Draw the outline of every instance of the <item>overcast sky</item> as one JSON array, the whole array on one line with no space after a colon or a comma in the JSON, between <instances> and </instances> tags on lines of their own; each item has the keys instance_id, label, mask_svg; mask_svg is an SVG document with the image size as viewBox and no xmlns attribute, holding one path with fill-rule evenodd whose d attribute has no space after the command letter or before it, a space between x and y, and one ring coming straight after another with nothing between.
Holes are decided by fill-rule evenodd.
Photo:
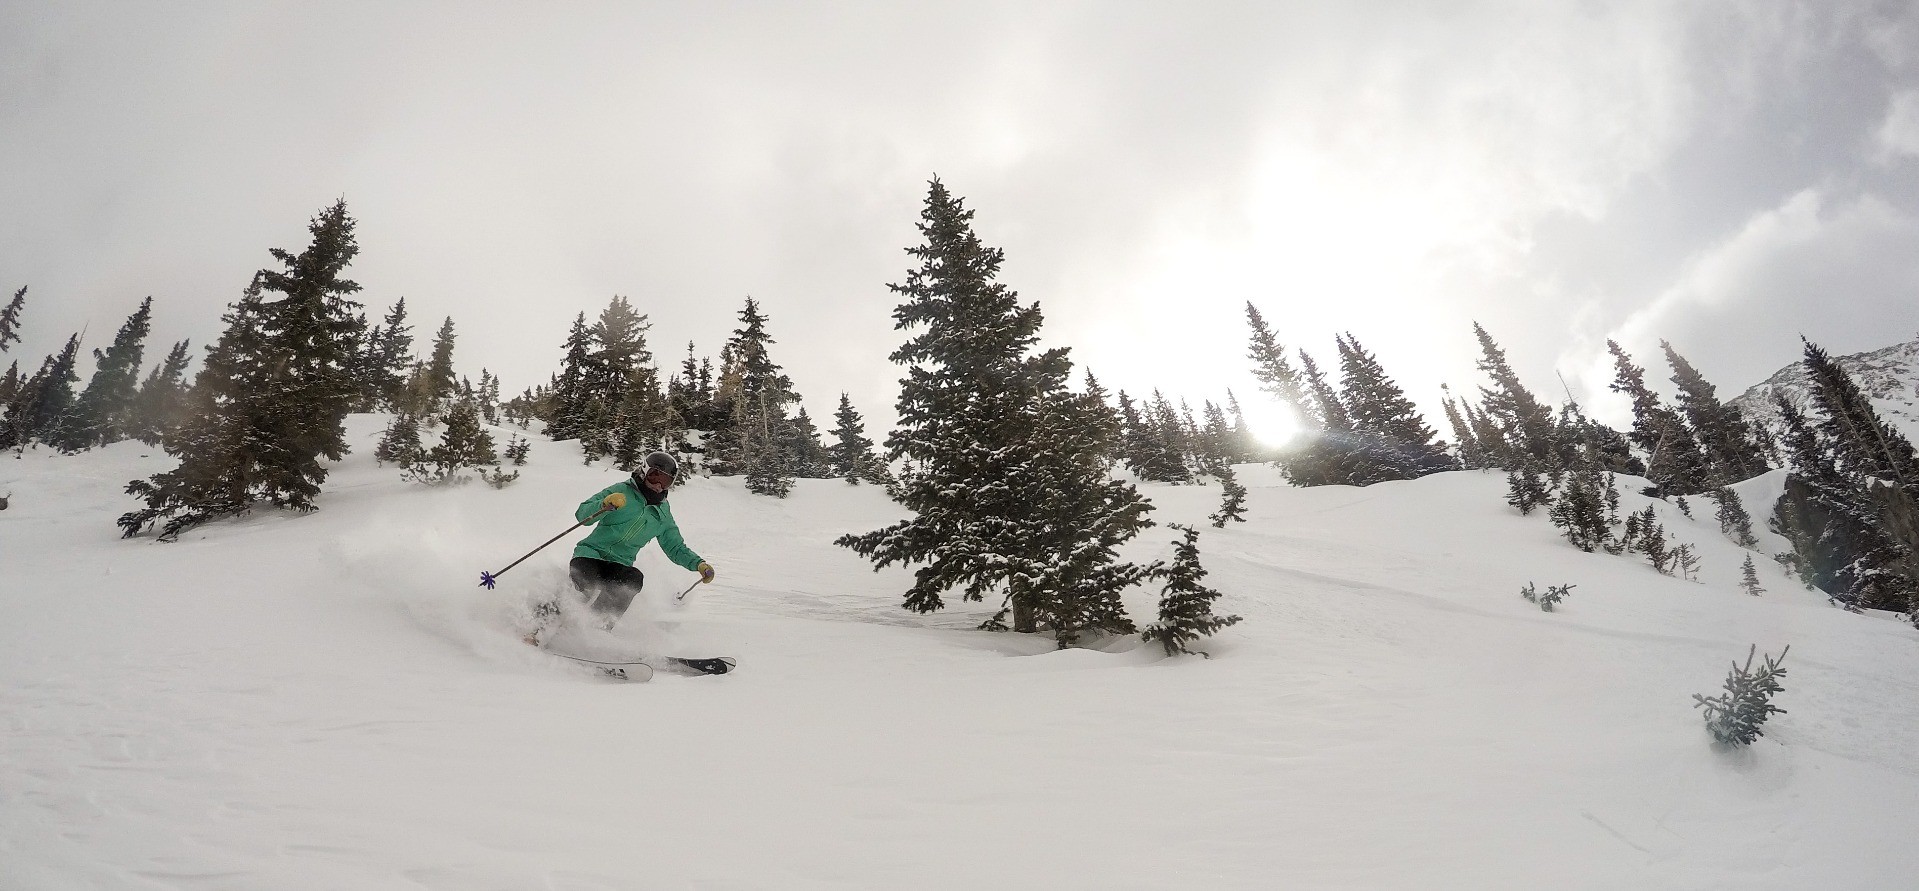
<instances>
[{"instance_id":1,"label":"overcast sky","mask_svg":"<svg viewBox=\"0 0 1919 891\"><path fill-rule=\"evenodd\" d=\"M1221 400L1230 386L1258 421L1267 413L1247 370L1244 304L1257 304L1283 340L1335 365L1334 333L1348 330L1375 352L1446 436L1438 386L1477 387L1472 321L1486 325L1536 392L1562 399L1555 371L1603 418L1619 423L1603 342L1615 337L1665 381L1657 341L1667 338L1730 397L1797 357L1801 333L1842 354L1912 339L1919 327L1919 5L1911 2L1103 3L95 3L18 0L0 5L0 289L30 285L22 343L3 359L29 368L84 326L87 348L102 347L145 295L156 298L149 364L181 337L203 347L270 248L303 249L311 215L342 195L359 223L360 258L351 271L374 319L404 295L423 350L443 317L454 317L462 373L493 369L515 393L557 371L569 322L621 293L651 317L653 350L670 369L691 342L714 356L748 294L761 301L782 362L824 427L843 389L879 428L890 422L899 373L884 357L904 339L890 320L927 181L937 175L975 210L980 237L1008 253L1001 280L1046 311L1045 343L1067 346L1111 388Z\"/></svg>"}]
</instances>

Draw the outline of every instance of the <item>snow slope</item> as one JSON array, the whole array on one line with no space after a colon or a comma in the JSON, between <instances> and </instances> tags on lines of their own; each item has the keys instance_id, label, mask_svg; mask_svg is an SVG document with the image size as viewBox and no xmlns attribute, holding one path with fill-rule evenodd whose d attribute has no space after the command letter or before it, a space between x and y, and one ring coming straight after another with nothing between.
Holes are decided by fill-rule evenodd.
<instances>
[{"instance_id":1,"label":"snow slope","mask_svg":"<svg viewBox=\"0 0 1919 891\"><path fill-rule=\"evenodd\" d=\"M1665 578L1635 559L1574 551L1539 515L1521 518L1503 505L1501 477L1464 472L1366 488L1287 489L1266 468L1246 467L1251 521L1201 536L1222 610L1246 617L1210 644L1214 658L1162 659L1155 647L1057 651L1043 639L970 630L990 610L979 604L922 617L897 608L907 570L877 572L830 540L901 515L873 488L804 480L785 502L750 496L735 479L695 479L673 496L689 543L719 567L719 579L675 608L670 596L692 578L648 549L649 596L612 635L574 631L570 645L612 654L656 650L740 656L736 674L627 684L598 678L516 642L528 598L564 586L565 545L554 545L483 591L474 582L567 526L573 506L618 475L582 464L574 444L539 442L517 485L428 491L371 464L379 417L352 418L356 453L337 467L315 515L264 513L196 530L174 545L116 538L124 481L173 466L136 442L67 458L35 452L0 465L0 639L0 888L388 889L869 888L1897 888L1919 876L1919 632L1893 617L1834 610L1759 559L1768 594L1750 598L1736 589L1742 550L1667 507L1666 526L1703 552L1702 583ZM1753 643L1770 653L1792 644L1781 714L1749 751L1715 751L1692 706ZM1147 486L1161 520L1200 522L1217 504L1216 488ZM1543 613L1516 594L1524 583L1578 585L1557 613ZM1173 531L1158 527L1136 541L1138 558L1169 555ZM1140 593L1134 614L1151 620L1152 592Z\"/></svg>"}]
</instances>

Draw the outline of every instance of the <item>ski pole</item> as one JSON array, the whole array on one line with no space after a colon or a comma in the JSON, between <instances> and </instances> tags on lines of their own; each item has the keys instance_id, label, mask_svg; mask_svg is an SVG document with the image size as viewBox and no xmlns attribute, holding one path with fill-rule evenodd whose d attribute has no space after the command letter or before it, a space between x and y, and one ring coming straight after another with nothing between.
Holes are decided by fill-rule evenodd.
<instances>
[{"instance_id":1,"label":"ski pole","mask_svg":"<svg viewBox=\"0 0 1919 891\"><path fill-rule=\"evenodd\" d=\"M494 589L498 577L502 575L536 553L593 520L613 509L609 504L598 511L542 544L507 566L495 573L482 571L479 585L488 589Z\"/></svg>"},{"instance_id":2,"label":"ski pole","mask_svg":"<svg viewBox=\"0 0 1919 891\"><path fill-rule=\"evenodd\" d=\"M704 581L704 579L696 579L688 588L676 595L676 601L683 601L686 596L696 587Z\"/></svg>"}]
</instances>

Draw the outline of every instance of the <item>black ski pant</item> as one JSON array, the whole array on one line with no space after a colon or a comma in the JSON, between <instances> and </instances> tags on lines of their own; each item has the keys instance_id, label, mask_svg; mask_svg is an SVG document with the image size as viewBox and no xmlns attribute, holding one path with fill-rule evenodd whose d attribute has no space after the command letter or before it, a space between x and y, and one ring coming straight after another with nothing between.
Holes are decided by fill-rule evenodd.
<instances>
[{"instance_id":1,"label":"black ski pant","mask_svg":"<svg viewBox=\"0 0 1919 891\"><path fill-rule=\"evenodd\" d=\"M588 557L574 556L569 563L569 576L574 587L581 592L589 607L602 617L602 623L610 627L627 611L636 595L642 590L644 583L643 573L635 567Z\"/></svg>"}]
</instances>

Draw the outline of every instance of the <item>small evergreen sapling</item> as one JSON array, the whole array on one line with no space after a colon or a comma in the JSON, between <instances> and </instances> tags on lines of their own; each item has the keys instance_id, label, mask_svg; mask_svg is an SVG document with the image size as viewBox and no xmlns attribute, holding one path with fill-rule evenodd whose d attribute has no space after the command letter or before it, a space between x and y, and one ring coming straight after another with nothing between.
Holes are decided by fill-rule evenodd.
<instances>
[{"instance_id":1,"label":"small evergreen sapling","mask_svg":"<svg viewBox=\"0 0 1919 891\"><path fill-rule=\"evenodd\" d=\"M1765 656L1763 666L1757 671L1752 670L1752 661L1757 648L1753 645L1743 666L1735 662L1724 684L1724 692L1715 698L1694 693L1695 707L1704 709L1704 720L1709 731L1719 743L1734 746L1748 745L1762 736L1762 727L1770 715L1786 711L1771 704L1770 698L1783 690L1778 679L1786 673L1780 664L1791 647L1786 647L1777 657Z\"/></svg>"},{"instance_id":2,"label":"small evergreen sapling","mask_svg":"<svg viewBox=\"0 0 1919 891\"><path fill-rule=\"evenodd\" d=\"M509 442L504 451L505 457L516 467L525 466L530 449L530 441L516 434L510 437Z\"/></svg>"},{"instance_id":3,"label":"small evergreen sapling","mask_svg":"<svg viewBox=\"0 0 1919 891\"><path fill-rule=\"evenodd\" d=\"M1507 475L1509 492L1507 502L1518 510L1523 515L1528 515L1539 506L1550 503L1550 495L1547 478L1542 474L1529 469L1511 470Z\"/></svg>"},{"instance_id":4,"label":"small evergreen sapling","mask_svg":"<svg viewBox=\"0 0 1919 891\"><path fill-rule=\"evenodd\" d=\"M1547 612L1552 612L1558 604L1568 597L1572 588L1577 586L1570 584L1555 586L1551 586L1544 592L1537 592L1533 582L1529 582L1520 592L1523 598L1540 606L1541 610Z\"/></svg>"},{"instance_id":5,"label":"small evergreen sapling","mask_svg":"<svg viewBox=\"0 0 1919 891\"><path fill-rule=\"evenodd\" d=\"M1673 570L1672 574L1684 579L1697 582L1697 573L1699 566L1699 560L1691 544L1679 544L1671 550L1671 566Z\"/></svg>"},{"instance_id":6,"label":"small evergreen sapling","mask_svg":"<svg viewBox=\"0 0 1919 891\"><path fill-rule=\"evenodd\" d=\"M1198 531L1190 526L1169 524L1182 533L1182 539L1174 541L1175 555L1173 563L1160 572L1165 582L1159 608L1159 622L1145 629L1141 637L1148 642L1160 641L1168 656L1184 653L1207 656L1206 652L1191 650L1186 644L1242 621L1240 616L1215 616L1211 608L1221 593L1200 584L1207 571L1200 565L1197 545Z\"/></svg>"},{"instance_id":7,"label":"small evergreen sapling","mask_svg":"<svg viewBox=\"0 0 1919 891\"><path fill-rule=\"evenodd\" d=\"M1741 589L1750 595L1757 596L1765 592L1759 581L1752 556L1748 553L1742 567Z\"/></svg>"}]
</instances>

